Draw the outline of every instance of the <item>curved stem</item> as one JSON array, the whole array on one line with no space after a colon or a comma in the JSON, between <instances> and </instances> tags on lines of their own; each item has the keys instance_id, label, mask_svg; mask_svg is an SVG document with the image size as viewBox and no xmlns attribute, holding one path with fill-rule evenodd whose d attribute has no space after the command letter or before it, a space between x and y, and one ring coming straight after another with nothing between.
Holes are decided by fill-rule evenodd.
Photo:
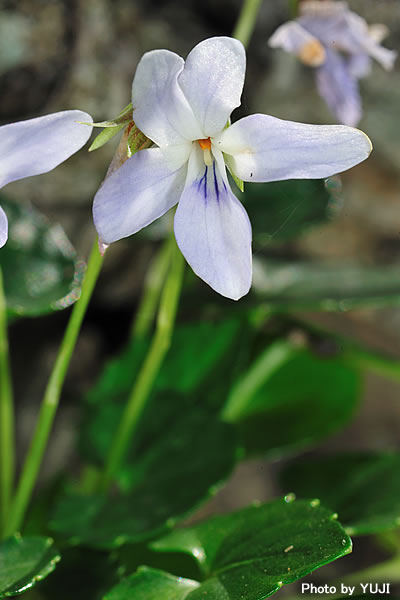
<instances>
[{"instance_id":1,"label":"curved stem","mask_svg":"<svg viewBox=\"0 0 400 600\"><path fill-rule=\"evenodd\" d=\"M298 0L289 0L289 13L291 18L296 18L298 13Z\"/></svg>"},{"instance_id":2,"label":"curved stem","mask_svg":"<svg viewBox=\"0 0 400 600\"><path fill-rule=\"evenodd\" d=\"M13 483L15 463L14 417L13 395L9 359L6 300L3 285L2 271L0 266L0 532L5 525L10 505Z\"/></svg>"},{"instance_id":3,"label":"curved stem","mask_svg":"<svg viewBox=\"0 0 400 600\"><path fill-rule=\"evenodd\" d=\"M184 260L173 238L172 240L170 272L161 296L159 312L157 318L156 330L149 350L135 383L114 437L102 477L100 481L100 489L105 492L109 487L135 433L155 380L165 356L169 348L177 311L184 271Z\"/></svg>"},{"instance_id":4,"label":"curved stem","mask_svg":"<svg viewBox=\"0 0 400 600\"><path fill-rule=\"evenodd\" d=\"M233 32L232 36L242 42L245 47L247 47L251 36L254 29L258 13L262 0L245 0L242 7L238 20Z\"/></svg>"},{"instance_id":5,"label":"curved stem","mask_svg":"<svg viewBox=\"0 0 400 600\"><path fill-rule=\"evenodd\" d=\"M48 440L60 398L62 388L81 327L83 319L103 262L103 258L100 254L96 240L90 255L79 301L74 305L53 369L48 382L42 402L35 431L26 458L14 499L10 518L6 530L6 535L11 535L21 527L40 467L42 459Z\"/></svg>"},{"instance_id":6,"label":"curved stem","mask_svg":"<svg viewBox=\"0 0 400 600\"><path fill-rule=\"evenodd\" d=\"M150 265L146 275L142 297L131 328L131 337L133 338L146 336L148 334L154 319L158 303L160 298L162 287L166 278L170 263L172 238L167 238L160 250L153 259Z\"/></svg>"}]
</instances>

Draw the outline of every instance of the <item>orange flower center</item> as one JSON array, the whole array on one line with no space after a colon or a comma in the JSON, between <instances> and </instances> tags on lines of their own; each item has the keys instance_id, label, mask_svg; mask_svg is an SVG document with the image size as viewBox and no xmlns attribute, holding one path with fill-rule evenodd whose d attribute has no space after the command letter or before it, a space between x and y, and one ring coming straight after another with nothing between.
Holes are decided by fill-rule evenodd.
<instances>
[{"instance_id":1,"label":"orange flower center","mask_svg":"<svg viewBox=\"0 0 400 600\"><path fill-rule=\"evenodd\" d=\"M200 147L203 151L206 150L211 150L211 142L210 138L205 138L207 139L199 139L198 142L200 146Z\"/></svg>"}]
</instances>

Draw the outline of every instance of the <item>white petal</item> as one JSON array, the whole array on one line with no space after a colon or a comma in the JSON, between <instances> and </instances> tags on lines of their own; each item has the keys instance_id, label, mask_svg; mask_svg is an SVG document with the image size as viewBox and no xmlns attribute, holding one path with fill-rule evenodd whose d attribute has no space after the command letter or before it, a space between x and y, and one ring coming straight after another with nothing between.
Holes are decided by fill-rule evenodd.
<instances>
[{"instance_id":1,"label":"white petal","mask_svg":"<svg viewBox=\"0 0 400 600\"><path fill-rule=\"evenodd\" d=\"M372 33L365 20L358 15L350 11L346 15L346 22L349 32L353 39L355 45L359 43L359 47L381 64L386 70L391 70L397 57L397 52L382 47L377 40L372 28Z\"/></svg>"},{"instance_id":2,"label":"white petal","mask_svg":"<svg viewBox=\"0 0 400 600\"><path fill-rule=\"evenodd\" d=\"M372 64L372 60L368 54L352 54L347 58L348 68L349 74L354 78L359 79L365 77L370 74Z\"/></svg>"},{"instance_id":3,"label":"white petal","mask_svg":"<svg viewBox=\"0 0 400 600\"><path fill-rule=\"evenodd\" d=\"M184 69L178 78L179 84L185 94L204 133L204 137L212 136L222 130L226 124L232 111L239 106L244 82L246 59L244 48L240 41L227 37L215 37L202 41L191 51L186 60Z\"/></svg>"},{"instance_id":4,"label":"white petal","mask_svg":"<svg viewBox=\"0 0 400 600\"><path fill-rule=\"evenodd\" d=\"M201 139L205 137L182 90L177 83L177 77L182 72L184 65L183 59L176 54L166 50L155 50L145 54L139 62L133 82L132 87L133 118L138 127L152 140L161 146L180 144L185 140Z\"/></svg>"},{"instance_id":5,"label":"white petal","mask_svg":"<svg viewBox=\"0 0 400 600\"><path fill-rule=\"evenodd\" d=\"M252 273L251 242L251 226L246 212L225 181L226 175L221 174L216 161L212 166L206 167L201 150L195 146L190 159L187 181L175 215L175 234L178 245L189 264L197 275L223 296L236 300L248 293L251 283Z\"/></svg>"},{"instance_id":6,"label":"white petal","mask_svg":"<svg viewBox=\"0 0 400 600\"><path fill-rule=\"evenodd\" d=\"M92 117L86 113L77 110L56 113L37 118L5 125L0 128L0 187L17 180L50 171L80 149L88 141L93 128L80 122L92 123Z\"/></svg>"},{"instance_id":7,"label":"white petal","mask_svg":"<svg viewBox=\"0 0 400 600\"><path fill-rule=\"evenodd\" d=\"M224 152L231 155L227 157L227 161L235 174L244 181L262 182L301 178L324 178L345 170L366 159L371 152L372 146L368 137L361 131L340 125L311 125L281 120L270 116L257 114L241 119L223 132L215 141L215 145Z\"/></svg>"},{"instance_id":8,"label":"white petal","mask_svg":"<svg viewBox=\"0 0 400 600\"><path fill-rule=\"evenodd\" d=\"M6 215L3 209L0 206L0 248L4 246L8 238L8 220Z\"/></svg>"},{"instance_id":9,"label":"white petal","mask_svg":"<svg viewBox=\"0 0 400 600\"><path fill-rule=\"evenodd\" d=\"M387 49L379 45L374 34L371 35L367 22L361 17L355 13L348 10L340 14L325 17L305 16L298 19L299 24L311 34L321 41L326 47L335 50L340 50L350 54L360 54L364 53L374 58L387 70L391 69L397 56L396 52Z\"/></svg>"},{"instance_id":10,"label":"white petal","mask_svg":"<svg viewBox=\"0 0 400 600\"><path fill-rule=\"evenodd\" d=\"M350 72L356 68L360 69L362 65L362 60L358 54L358 62L354 62L350 61L334 51L328 50L325 63L317 70L316 77L318 91L340 123L351 126L356 126L359 122L362 116L362 105L357 78Z\"/></svg>"},{"instance_id":11,"label":"white petal","mask_svg":"<svg viewBox=\"0 0 400 600\"><path fill-rule=\"evenodd\" d=\"M102 184L94 199L93 211L94 223L102 242L109 244L125 237L132 235L164 214L177 203L183 190L187 169L185 162L180 164L174 158L166 158L167 151L156 148L151 148L139 152L129 159Z\"/></svg>"},{"instance_id":12,"label":"white petal","mask_svg":"<svg viewBox=\"0 0 400 600\"><path fill-rule=\"evenodd\" d=\"M304 63L314 67L322 64L325 59L325 51L322 45L317 38L312 35L294 20L284 24L278 28L269 40L269 45L274 48L279 47L283 49L287 52L293 53L299 57Z\"/></svg>"}]
</instances>

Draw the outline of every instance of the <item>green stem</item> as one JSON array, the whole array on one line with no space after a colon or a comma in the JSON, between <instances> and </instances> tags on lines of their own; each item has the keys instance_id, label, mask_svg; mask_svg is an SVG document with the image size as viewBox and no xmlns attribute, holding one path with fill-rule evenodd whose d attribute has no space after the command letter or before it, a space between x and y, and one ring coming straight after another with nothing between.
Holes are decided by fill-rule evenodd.
<instances>
[{"instance_id":1,"label":"green stem","mask_svg":"<svg viewBox=\"0 0 400 600\"><path fill-rule=\"evenodd\" d=\"M263 0L245 0L242 7L238 20L233 32L232 36L242 42L245 47L247 47L251 36L254 29L257 17L262 1Z\"/></svg>"},{"instance_id":2,"label":"green stem","mask_svg":"<svg viewBox=\"0 0 400 600\"><path fill-rule=\"evenodd\" d=\"M0 531L6 525L12 492L15 463L14 417L12 384L9 361L8 334L7 325L7 310L3 282L2 271L0 266Z\"/></svg>"},{"instance_id":3,"label":"green stem","mask_svg":"<svg viewBox=\"0 0 400 600\"><path fill-rule=\"evenodd\" d=\"M373 350L364 349L348 338L337 335L331 328L323 328L313 323L306 319L298 319L297 322L308 331L312 332L320 336L328 336L336 343L338 350L338 356L354 367L365 371L369 371L397 382L400 382L400 358L390 357Z\"/></svg>"},{"instance_id":4,"label":"green stem","mask_svg":"<svg viewBox=\"0 0 400 600\"><path fill-rule=\"evenodd\" d=\"M83 319L103 262L103 258L100 254L96 241L90 255L79 301L74 306L51 374L45 392L42 402L34 435L29 448L13 502L11 514L6 531L6 535L11 535L21 527L40 467L42 459L48 440L58 405L64 381L82 324Z\"/></svg>"},{"instance_id":5,"label":"green stem","mask_svg":"<svg viewBox=\"0 0 400 600\"><path fill-rule=\"evenodd\" d=\"M144 289L140 303L134 320L132 325L131 334L131 338L144 338L149 332L155 316L163 285L166 278L170 263L172 238L167 238L163 245L152 261L147 272L144 284Z\"/></svg>"},{"instance_id":6,"label":"green stem","mask_svg":"<svg viewBox=\"0 0 400 600\"><path fill-rule=\"evenodd\" d=\"M289 13L291 17L292 18L296 18L298 14L298 0L288 0L289 2Z\"/></svg>"},{"instance_id":7,"label":"green stem","mask_svg":"<svg viewBox=\"0 0 400 600\"><path fill-rule=\"evenodd\" d=\"M400 360L387 357L378 354L371 351L366 350L344 343L342 350L341 357L354 367L370 371L387 378L400 382Z\"/></svg>"},{"instance_id":8,"label":"green stem","mask_svg":"<svg viewBox=\"0 0 400 600\"><path fill-rule=\"evenodd\" d=\"M184 260L174 240L173 241L170 272L161 296L160 305L157 319L156 330L151 345L126 406L118 428L114 436L103 475L100 482L100 487L104 492L108 489L135 433L141 416L162 363L169 348L177 311L184 271Z\"/></svg>"}]
</instances>

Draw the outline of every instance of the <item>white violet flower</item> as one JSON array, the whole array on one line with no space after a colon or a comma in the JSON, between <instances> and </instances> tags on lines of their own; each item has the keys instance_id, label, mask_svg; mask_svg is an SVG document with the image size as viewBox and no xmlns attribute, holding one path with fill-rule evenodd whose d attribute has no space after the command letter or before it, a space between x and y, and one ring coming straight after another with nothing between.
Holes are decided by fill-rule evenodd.
<instances>
[{"instance_id":1,"label":"white violet flower","mask_svg":"<svg viewBox=\"0 0 400 600\"><path fill-rule=\"evenodd\" d=\"M322 126L295 123L260 114L246 117L227 127L231 113L239 105L245 76L245 50L240 41L227 37L214 37L199 43L188 55L186 62L175 53L165 50L157 50L146 53L139 62L132 87L133 116L135 123L156 146L142 150L130 158L103 183L96 195L93 208L94 220L101 241L108 244L137 232L178 204L174 224L175 236L179 247L194 272L223 296L237 300L249 291L252 277L251 227L247 213L232 191L227 176L226 167L241 180L248 182L265 182L295 178L324 178L347 169L366 159L372 148L369 138L363 132L341 125Z\"/></svg>"},{"instance_id":2,"label":"white violet flower","mask_svg":"<svg viewBox=\"0 0 400 600\"><path fill-rule=\"evenodd\" d=\"M371 67L371 56L387 70L391 70L398 53L383 47L379 44L387 36L387 28L382 25L369 26L363 18L349 10L346 2L326 0L322 2L317 0L310 0L300 4L299 10L300 15L296 20L288 22L279 27L269 40L269 45L274 48L279 47L298 56L301 61L310 66L315 67L317 90L339 122L352 126L357 125L362 116L362 106L358 83L359 79L369 74Z\"/></svg>"},{"instance_id":3,"label":"white violet flower","mask_svg":"<svg viewBox=\"0 0 400 600\"><path fill-rule=\"evenodd\" d=\"M70 110L5 125L0 127L0 189L11 182L28 177L49 172L76 152L86 143L92 132L92 128L81 123L93 123L92 117L87 113L76 110ZM8 220L4 211L0 206L0 247L4 246L8 237Z\"/></svg>"}]
</instances>

